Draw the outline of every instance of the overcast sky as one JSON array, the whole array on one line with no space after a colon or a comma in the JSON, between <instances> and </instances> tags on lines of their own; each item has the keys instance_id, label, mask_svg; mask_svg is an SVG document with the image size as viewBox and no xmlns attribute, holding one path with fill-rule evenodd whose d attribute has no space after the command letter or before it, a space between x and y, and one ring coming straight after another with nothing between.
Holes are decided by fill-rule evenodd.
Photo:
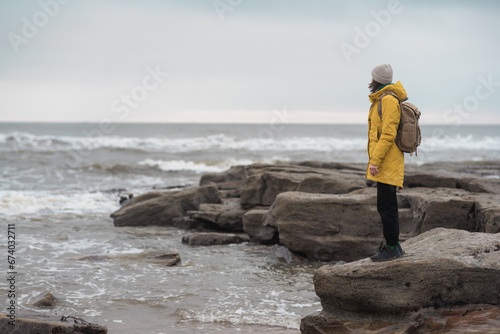
<instances>
[{"instance_id":1,"label":"overcast sky","mask_svg":"<svg viewBox=\"0 0 500 334\"><path fill-rule=\"evenodd\" d=\"M408 93L409 99L422 110L422 123L455 124L500 124L500 1L401 1L265 0L40 0L0 1L0 121L147 122L238 122L267 123L274 117L282 117L291 123L365 123L369 106L367 85L371 79L371 68L382 63L390 63L394 70L394 82L401 81Z\"/></svg>"}]
</instances>

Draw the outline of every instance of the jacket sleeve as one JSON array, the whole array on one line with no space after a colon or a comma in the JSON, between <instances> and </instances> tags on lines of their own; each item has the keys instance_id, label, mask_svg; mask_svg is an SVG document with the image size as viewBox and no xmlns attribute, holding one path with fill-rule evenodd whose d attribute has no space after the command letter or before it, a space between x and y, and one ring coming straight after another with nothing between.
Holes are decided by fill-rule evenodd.
<instances>
[{"instance_id":1,"label":"jacket sleeve","mask_svg":"<svg viewBox=\"0 0 500 334\"><path fill-rule=\"evenodd\" d=\"M370 163L376 166L380 165L384 159L387 152L394 143L399 125L401 116L399 108L399 102L394 96L387 96L382 99L382 118L381 135L373 151L370 161Z\"/></svg>"}]
</instances>

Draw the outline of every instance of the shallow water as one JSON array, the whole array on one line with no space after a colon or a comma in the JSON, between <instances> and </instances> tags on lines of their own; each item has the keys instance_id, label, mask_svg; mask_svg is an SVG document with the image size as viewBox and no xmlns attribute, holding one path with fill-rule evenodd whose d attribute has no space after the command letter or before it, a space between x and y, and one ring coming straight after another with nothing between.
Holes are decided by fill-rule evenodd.
<instances>
[{"instance_id":1,"label":"shallow water","mask_svg":"<svg viewBox=\"0 0 500 334\"><path fill-rule=\"evenodd\" d=\"M83 214L78 218L70 214L26 216L23 220L15 218L8 223L15 223L18 240L17 254L18 288L21 293L17 301L26 309L37 294L50 289L58 299L57 304L50 312L65 315L79 316L89 321L108 326L111 333L118 329L123 333L176 333L217 332L221 329L244 329L250 324L297 329L302 317L320 308L319 301L313 292L312 275L319 263L299 264L289 264L276 256L273 247L250 244L204 247L194 247L181 244L182 236L189 232L173 228L148 227L142 228L115 228L110 219L101 214ZM183 261L174 267L166 267L161 262L143 258L140 254L177 248ZM107 255L94 261L78 259L90 255ZM7 294L5 283L1 292Z\"/></svg>"}]
</instances>

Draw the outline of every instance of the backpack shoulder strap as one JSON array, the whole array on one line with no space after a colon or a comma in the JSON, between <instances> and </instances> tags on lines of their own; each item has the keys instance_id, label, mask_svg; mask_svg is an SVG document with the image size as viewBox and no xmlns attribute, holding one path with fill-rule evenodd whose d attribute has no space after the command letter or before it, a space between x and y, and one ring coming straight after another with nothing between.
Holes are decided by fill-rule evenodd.
<instances>
[{"instance_id":1,"label":"backpack shoulder strap","mask_svg":"<svg viewBox=\"0 0 500 334\"><path fill-rule=\"evenodd\" d=\"M398 100L399 103L401 103L400 99L398 97L393 91L387 90L381 96L378 103L378 113L381 120L382 120L382 110L381 103L384 96L390 95L394 97Z\"/></svg>"}]
</instances>

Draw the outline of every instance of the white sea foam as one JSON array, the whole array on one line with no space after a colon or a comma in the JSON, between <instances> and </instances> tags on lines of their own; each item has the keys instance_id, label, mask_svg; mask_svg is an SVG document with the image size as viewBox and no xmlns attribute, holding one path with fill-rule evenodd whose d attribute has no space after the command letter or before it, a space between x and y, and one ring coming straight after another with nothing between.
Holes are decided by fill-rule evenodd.
<instances>
[{"instance_id":1,"label":"white sea foam","mask_svg":"<svg viewBox=\"0 0 500 334\"><path fill-rule=\"evenodd\" d=\"M48 191L20 191L0 190L0 216L24 216L50 214L58 213L61 214L82 214L91 212L94 213L106 213L113 212L119 207L116 200L112 195L99 192L91 193L84 193L76 192L72 193L58 194Z\"/></svg>"},{"instance_id":2,"label":"white sea foam","mask_svg":"<svg viewBox=\"0 0 500 334\"><path fill-rule=\"evenodd\" d=\"M227 159L223 161L213 162L199 162L180 160L167 160L169 161L160 160L146 159L146 160L138 162L139 165L144 165L158 168L163 171L192 171L198 173L202 173L221 172L226 170L235 165L246 165L258 162L247 159ZM289 159L275 157L264 161L258 161L265 163L273 163L277 161L285 161Z\"/></svg>"},{"instance_id":3,"label":"white sea foam","mask_svg":"<svg viewBox=\"0 0 500 334\"><path fill-rule=\"evenodd\" d=\"M428 151L445 150L473 150L471 151L480 150L500 150L500 137L488 137L490 136L479 137L472 135L456 135L454 136L437 136L423 137L421 145L421 149L424 149Z\"/></svg>"},{"instance_id":4,"label":"white sea foam","mask_svg":"<svg viewBox=\"0 0 500 334\"><path fill-rule=\"evenodd\" d=\"M237 325L259 325L276 326L294 329L300 329L300 324L301 316L294 313L288 312L285 309L281 308L275 311L262 309L244 309L240 307L236 309L225 309L193 311L185 309L177 310L182 319L209 323L226 322Z\"/></svg>"},{"instance_id":5,"label":"white sea foam","mask_svg":"<svg viewBox=\"0 0 500 334\"><path fill-rule=\"evenodd\" d=\"M261 325L285 327L295 329L299 329L301 316L295 311L302 312L304 308L309 308L315 305L319 305L319 302L305 301L297 297L288 295L285 291L267 290L261 294L252 288L239 286L228 286L224 291L219 293L218 297L206 302L211 306L208 308L200 308L178 309L178 313L181 318L185 320L191 320L214 323L219 322L228 322L237 325Z\"/></svg>"},{"instance_id":6,"label":"white sea foam","mask_svg":"<svg viewBox=\"0 0 500 334\"><path fill-rule=\"evenodd\" d=\"M181 152L212 149L257 151L264 150L282 151L309 150L319 151L329 149L350 150L362 147L367 144L365 138L306 137L289 137L280 139L274 138L251 137L247 138L237 138L221 134L204 137L174 138L145 137L147 138L111 136L91 137L82 137L39 135L34 135L27 133L16 132L9 134L0 134L0 143L6 144L15 150L54 151L81 150L90 150L102 148L137 150L152 152Z\"/></svg>"},{"instance_id":7,"label":"white sea foam","mask_svg":"<svg viewBox=\"0 0 500 334\"><path fill-rule=\"evenodd\" d=\"M268 138L261 136L245 137L234 137L223 134L219 134L202 137L174 138L158 137L147 137L143 138L135 137L108 136L82 137L42 135L36 135L20 132L16 132L8 134L0 134L0 143L12 150L45 151L75 151L102 149L138 150L148 152L165 152L178 153L203 150L270 151L288 152L301 151L313 151L317 152L326 151L364 151L366 147L366 139L365 135L357 137L303 136L276 138ZM430 152L442 150L500 150L500 136L489 136L466 134L458 134L456 135L432 135L423 137L421 148Z\"/></svg>"}]
</instances>

